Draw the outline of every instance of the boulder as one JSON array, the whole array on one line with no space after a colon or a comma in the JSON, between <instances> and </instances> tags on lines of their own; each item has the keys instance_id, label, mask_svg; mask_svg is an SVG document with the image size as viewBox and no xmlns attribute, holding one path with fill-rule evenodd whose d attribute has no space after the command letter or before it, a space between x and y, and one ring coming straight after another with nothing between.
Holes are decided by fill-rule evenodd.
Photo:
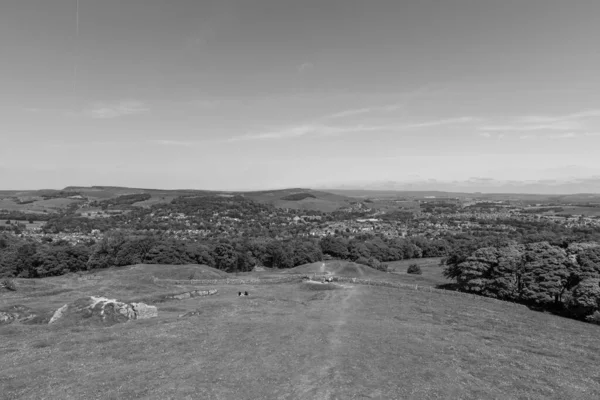
<instances>
[{"instance_id":1,"label":"boulder","mask_svg":"<svg viewBox=\"0 0 600 400\"><path fill-rule=\"evenodd\" d=\"M91 297L79 299L56 310L49 323L52 324L59 322L69 322L77 324L108 325L112 325L137 319L145 319L157 316L157 308L143 303L134 303L130 304L107 298L91 296Z\"/></svg>"}]
</instances>

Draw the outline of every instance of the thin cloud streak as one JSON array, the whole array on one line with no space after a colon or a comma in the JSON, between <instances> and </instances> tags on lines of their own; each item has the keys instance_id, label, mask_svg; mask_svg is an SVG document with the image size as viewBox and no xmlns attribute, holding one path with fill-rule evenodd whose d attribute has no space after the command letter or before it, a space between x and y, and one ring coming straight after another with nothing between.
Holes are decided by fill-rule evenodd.
<instances>
[{"instance_id":1,"label":"thin cloud streak","mask_svg":"<svg viewBox=\"0 0 600 400\"><path fill-rule=\"evenodd\" d=\"M508 132L513 131L519 132L536 131L574 131L581 130L586 128L586 120L594 118L600 118L600 110L591 109L559 116L524 116L512 118L512 122L495 124L490 124L479 127L480 131L504 131Z\"/></svg>"},{"instance_id":2,"label":"thin cloud streak","mask_svg":"<svg viewBox=\"0 0 600 400\"><path fill-rule=\"evenodd\" d=\"M581 133L573 132L566 132L564 133L548 135L528 134L519 136L519 139L531 139L535 138L544 139L571 139L591 137L600 136L600 132L585 132Z\"/></svg>"},{"instance_id":3,"label":"thin cloud streak","mask_svg":"<svg viewBox=\"0 0 600 400\"><path fill-rule=\"evenodd\" d=\"M560 116L530 116L522 117L522 122L527 123L550 123L555 122L575 120L591 118L596 118L600 117L600 110L591 109L589 110L585 110L578 112L573 113Z\"/></svg>"},{"instance_id":4,"label":"thin cloud streak","mask_svg":"<svg viewBox=\"0 0 600 400\"><path fill-rule=\"evenodd\" d=\"M151 110L145 103L135 100L125 100L114 103L97 103L83 111L83 115L95 119L110 119L147 113Z\"/></svg>"},{"instance_id":5,"label":"thin cloud streak","mask_svg":"<svg viewBox=\"0 0 600 400\"><path fill-rule=\"evenodd\" d=\"M445 119L406 124L378 125L362 125L336 126L321 124L306 124L269 132L239 136L228 139L228 142L234 142L252 140L258 140L279 139L292 138L310 135L323 136L334 136L351 133L365 132L405 130L434 127L456 124L475 122L479 120L472 117L461 117L459 118Z\"/></svg>"},{"instance_id":6,"label":"thin cloud streak","mask_svg":"<svg viewBox=\"0 0 600 400\"><path fill-rule=\"evenodd\" d=\"M448 125L479 122L482 120L474 117L459 117L457 118L443 119L423 122L419 123L415 123L404 125L403 124L402 129L426 128L430 127L434 127Z\"/></svg>"},{"instance_id":7,"label":"thin cloud streak","mask_svg":"<svg viewBox=\"0 0 600 400\"><path fill-rule=\"evenodd\" d=\"M159 139L152 139L154 140L149 140L148 143L157 145L168 146L191 146L200 144L202 142L196 141L183 141L179 140Z\"/></svg>"},{"instance_id":8,"label":"thin cloud streak","mask_svg":"<svg viewBox=\"0 0 600 400\"><path fill-rule=\"evenodd\" d=\"M396 103L383 106L373 106L346 110L334 113L327 116L323 119L334 119L370 113L381 112L388 112L393 111L400 110L405 108L405 103Z\"/></svg>"},{"instance_id":9,"label":"thin cloud streak","mask_svg":"<svg viewBox=\"0 0 600 400\"><path fill-rule=\"evenodd\" d=\"M486 125L479 127L479 130L486 131L503 131L507 132L512 131L529 131L552 130L571 130L580 129L584 126L578 122L574 121L557 121L552 123L538 124L521 124L499 125Z\"/></svg>"},{"instance_id":10,"label":"thin cloud streak","mask_svg":"<svg viewBox=\"0 0 600 400\"><path fill-rule=\"evenodd\" d=\"M429 84L418 88L412 91L397 94L398 101L389 104L376 106L371 105L357 108L344 110L327 115L322 118L322 120L343 118L365 114L383 112L390 112L405 109L409 101L414 98L421 96L430 95L437 93L442 93L446 90L438 85Z\"/></svg>"}]
</instances>

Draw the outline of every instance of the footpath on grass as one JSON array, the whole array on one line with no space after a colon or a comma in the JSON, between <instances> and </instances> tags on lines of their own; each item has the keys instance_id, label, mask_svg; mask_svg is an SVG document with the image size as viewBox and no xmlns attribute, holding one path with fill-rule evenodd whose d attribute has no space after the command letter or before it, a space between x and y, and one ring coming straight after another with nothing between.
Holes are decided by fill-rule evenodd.
<instances>
[{"instance_id":1,"label":"footpath on grass","mask_svg":"<svg viewBox=\"0 0 600 400\"><path fill-rule=\"evenodd\" d=\"M271 284L298 283L307 280L322 280L326 278L334 282L358 284L363 285L386 287L411 290L422 292L437 293L447 295L472 298L480 301L494 303L500 303L517 307L522 308L527 306L520 304L474 294L451 290L437 288L429 286L420 286L417 284L412 284L375 279L369 279L315 274L305 275L292 275L283 277L275 278L225 279L203 280L177 280L153 278L154 283L165 283L181 285L251 285Z\"/></svg>"}]
</instances>

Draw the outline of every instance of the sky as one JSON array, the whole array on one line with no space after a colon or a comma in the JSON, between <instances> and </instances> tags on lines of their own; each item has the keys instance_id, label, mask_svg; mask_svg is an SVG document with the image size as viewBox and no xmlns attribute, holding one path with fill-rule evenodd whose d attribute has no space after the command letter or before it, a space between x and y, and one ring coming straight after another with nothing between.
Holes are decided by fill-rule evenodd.
<instances>
[{"instance_id":1,"label":"sky","mask_svg":"<svg viewBox=\"0 0 600 400\"><path fill-rule=\"evenodd\" d=\"M575 0L412 0L99 0L72 0L3 0L0 6L0 189L61 188L70 185L103 185L174 189L248 190L293 187L319 187L371 181L462 181L471 179L512 180L554 180L600 178L600 22L600 1Z\"/></svg>"}]
</instances>

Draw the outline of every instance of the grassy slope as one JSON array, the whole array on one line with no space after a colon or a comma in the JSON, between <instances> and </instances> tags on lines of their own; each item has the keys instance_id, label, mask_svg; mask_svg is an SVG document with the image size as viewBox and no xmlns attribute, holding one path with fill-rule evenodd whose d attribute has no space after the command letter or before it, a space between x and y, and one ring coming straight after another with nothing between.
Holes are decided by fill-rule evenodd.
<instances>
[{"instance_id":1,"label":"grassy slope","mask_svg":"<svg viewBox=\"0 0 600 400\"><path fill-rule=\"evenodd\" d=\"M492 399L526 398L535 399L592 399L600 396L598 327L531 311L523 307L500 303L478 303L470 298L394 289L346 284L342 290L311 291L303 284L252 286L214 286L220 293L214 296L159 304L159 318L100 328L16 325L0 327L0 392L3 398L110 399L148 398L153 399L184 398L239 399L276 398L323 399L335 398ZM178 318L179 313L201 310L198 317ZM144 290L182 290L186 287L150 287ZM237 290L249 290L250 298L237 298Z\"/></svg>"},{"instance_id":2,"label":"grassy slope","mask_svg":"<svg viewBox=\"0 0 600 400\"><path fill-rule=\"evenodd\" d=\"M439 265L441 258L439 257L432 258L412 259L391 262L387 262L388 268L399 280L406 283L417 284L420 286L430 286L435 287L439 285L453 283L442 275L444 269ZM419 265L422 271L422 275L408 274L406 273L408 266L412 264L416 264Z\"/></svg>"},{"instance_id":3,"label":"grassy slope","mask_svg":"<svg viewBox=\"0 0 600 400\"><path fill-rule=\"evenodd\" d=\"M365 265L357 264L352 262L337 260L329 260L331 261L326 261L307 264L281 271L280 273L287 274L306 274L329 275L339 276L352 278L377 279L386 279L393 278L388 274Z\"/></svg>"},{"instance_id":4,"label":"grassy slope","mask_svg":"<svg viewBox=\"0 0 600 400\"><path fill-rule=\"evenodd\" d=\"M259 203L270 204L279 208L287 208L301 210L312 210L326 212L330 212L342 207L348 206L351 202L356 201L355 199L326 192L307 189L294 188L290 189L256 192L249 192L243 193L245 197L249 198ZM298 193L308 193L316 197L293 201L284 200L285 197Z\"/></svg>"}]
</instances>

